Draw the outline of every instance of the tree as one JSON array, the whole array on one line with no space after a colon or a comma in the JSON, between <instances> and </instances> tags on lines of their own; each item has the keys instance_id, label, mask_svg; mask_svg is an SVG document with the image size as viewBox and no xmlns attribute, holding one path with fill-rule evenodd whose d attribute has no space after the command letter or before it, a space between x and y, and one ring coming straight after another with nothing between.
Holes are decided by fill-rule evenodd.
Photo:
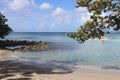
<instances>
[{"instance_id":1,"label":"tree","mask_svg":"<svg viewBox=\"0 0 120 80\"><path fill-rule=\"evenodd\" d=\"M4 15L0 13L0 38L5 38L5 36L6 36L13 30L5 23L9 20L7 19L6 19Z\"/></svg>"},{"instance_id":2,"label":"tree","mask_svg":"<svg viewBox=\"0 0 120 80\"><path fill-rule=\"evenodd\" d=\"M79 42L81 43L82 41L82 43L87 40L91 38L99 38L99 39L103 36L105 35L103 34L109 33L111 27L113 27L114 30L119 30L120 28L120 0L75 0L77 5L76 7L87 7L88 12L91 13L90 18L90 20L85 23L83 24L85 25L80 26L80 27L76 33L72 34L68 34L68 36L75 39ZM107 14L104 16L101 14L103 13Z\"/></svg>"}]
</instances>

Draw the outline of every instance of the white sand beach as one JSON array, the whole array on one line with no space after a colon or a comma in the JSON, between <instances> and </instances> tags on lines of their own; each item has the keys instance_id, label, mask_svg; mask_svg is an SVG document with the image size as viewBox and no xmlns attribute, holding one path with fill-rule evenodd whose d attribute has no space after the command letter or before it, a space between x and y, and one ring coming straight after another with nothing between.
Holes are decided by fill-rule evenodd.
<instances>
[{"instance_id":1,"label":"white sand beach","mask_svg":"<svg viewBox=\"0 0 120 80\"><path fill-rule=\"evenodd\" d=\"M5 50L0 50L0 54L2 54L10 52L11 51Z\"/></svg>"},{"instance_id":2,"label":"white sand beach","mask_svg":"<svg viewBox=\"0 0 120 80\"><path fill-rule=\"evenodd\" d=\"M10 60L2 60L4 61L0 61L0 80L19 80L17 79L24 80L120 80L120 72L116 71L112 71L108 70L109 71L93 70L80 70L76 69L70 72L65 72L64 70L60 69L56 69L44 68L40 68L36 67L33 65L27 65L15 62L13 62ZM1 50L0 51L1 54L4 54L9 51Z\"/></svg>"},{"instance_id":3,"label":"white sand beach","mask_svg":"<svg viewBox=\"0 0 120 80\"><path fill-rule=\"evenodd\" d=\"M13 80L11 79L15 80L19 79L24 80L120 80L120 73L116 72L112 73L114 72L93 72L95 71L91 72L93 71L89 72L83 72L85 71L80 72L74 71L76 72L65 74L44 74L40 73L42 74L35 73L33 70L33 73L27 76L28 75L24 75L21 73L12 73L12 75L14 75L15 76L6 77L5 77L0 80L10 80L8 79ZM8 75L9 74L6 75L2 74L4 75L0 75L1 76L5 76L9 75L8 76L11 74Z\"/></svg>"},{"instance_id":4,"label":"white sand beach","mask_svg":"<svg viewBox=\"0 0 120 80\"><path fill-rule=\"evenodd\" d=\"M105 72L91 72L93 71L89 72L79 72L75 71L75 72L68 74L55 74L45 75L41 75L33 74L34 76L33 75L32 80L41 80L39 79L46 80L120 80L120 75L119 77L120 73L117 73L113 72L115 73Z\"/></svg>"}]
</instances>

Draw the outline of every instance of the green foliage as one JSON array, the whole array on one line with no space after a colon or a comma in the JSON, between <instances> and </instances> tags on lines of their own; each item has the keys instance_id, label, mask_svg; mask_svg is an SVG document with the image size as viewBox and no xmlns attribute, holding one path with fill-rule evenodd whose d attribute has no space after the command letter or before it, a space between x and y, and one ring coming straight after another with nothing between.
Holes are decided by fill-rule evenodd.
<instances>
[{"instance_id":1,"label":"green foliage","mask_svg":"<svg viewBox=\"0 0 120 80\"><path fill-rule=\"evenodd\" d=\"M77 5L76 7L87 7L89 13L91 13L91 14L90 18L92 18L83 25L81 26L80 27L77 32L73 34L69 34L68 36L75 39L79 42L84 42L84 41L89 39L92 38L99 38L99 39L103 36L104 36L105 33L109 33L110 27L113 27L115 31L116 30L119 30L120 28L120 0L75 0ZM102 13L108 14L104 16L103 15L102 17Z\"/></svg>"},{"instance_id":2,"label":"green foliage","mask_svg":"<svg viewBox=\"0 0 120 80\"><path fill-rule=\"evenodd\" d=\"M0 13L0 38L3 38L9 34L12 30L6 23L8 21L5 17L5 16Z\"/></svg>"}]
</instances>

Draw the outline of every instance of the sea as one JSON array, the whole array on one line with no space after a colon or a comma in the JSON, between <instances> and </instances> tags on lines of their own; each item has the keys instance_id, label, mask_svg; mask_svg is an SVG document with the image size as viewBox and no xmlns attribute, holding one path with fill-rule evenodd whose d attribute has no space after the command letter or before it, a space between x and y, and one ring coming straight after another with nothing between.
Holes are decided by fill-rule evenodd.
<instances>
[{"instance_id":1,"label":"sea","mask_svg":"<svg viewBox=\"0 0 120 80\"><path fill-rule=\"evenodd\" d=\"M40 67L59 68L65 68L65 67L74 69L77 68L89 68L87 67L82 67L84 66L88 66L95 67L99 69L108 70L115 70L120 71L120 33L112 33L108 35L105 35L105 39L103 43L100 39L92 39L88 40L82 44L73 39L68 37L67 34L71 33L69 32L13 32L9 34L5 39L12 40L21 40L40 41L44 41L48 42L50 46L55 47L55 49L53 50L40 51L24 52L11 52L4 54L0 54L0 59L7 60L11 60L22 63L26 64L33 65Z\"/></svg>"}]
</instances>

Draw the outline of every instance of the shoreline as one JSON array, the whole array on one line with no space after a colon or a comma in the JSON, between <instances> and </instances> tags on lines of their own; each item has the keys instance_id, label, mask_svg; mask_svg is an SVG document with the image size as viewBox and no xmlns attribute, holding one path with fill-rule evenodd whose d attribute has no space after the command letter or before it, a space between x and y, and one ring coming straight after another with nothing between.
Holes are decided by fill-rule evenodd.
<instances>
[{"instance_id":1,"label":"shoreline","mask_svg":"<svg viewBox=\"0 0 120 80\"><path fill-rule=\"evenodd\" d=\"M48 68L40 68L33 65L23 64L18 62L14 62L10 60L6 60L8 61L0 61L0 79L3 80L10 80L8 79L13 80L11 79L15 80L19 80L17 79L22 80L120 80L120 72L109 71L105 71L89 70L77 70L77 69L71 72L65 72L65 70L64 69ZM7 63L7 67L6 65Z\"/></svg>"},{"instance_id":2,"label":"shoreline","mask_svg":"<svg viewBox=\"0 0 120 80\"><path fill-rule=\"evenodd\" d=\"M23 80L120 80L120 71L108 70L98 69L94 68L96 67L86 66L86 69L85 66L79 66L78 65L76 69L70 70L69 71L68 66L66 69L62 68L61 68L58 66L53 68L47 67L48 68L44 67L46 68L41 67L41 68L37 66L33 65L25 64L12 60L1 60L0 63L0 79L3 80L7 80L11 79L16 80L18 79ZM1 55L2 54L7 53L10 51L4 50L0 50ZM79 69L78 69L79 67L81 68ZM47 64L46 62L45 64Z\"/></svg>"},{"instance_id":3,"label":"shoreline","mask_svg":"<svg viewBox=\"0 0 120 80\"><path fill-rule=\"evenodd\" d=\"M1 50L0 48L0 54L9 53L7 52L11 52L13 51L7 50Z\"/></svg>"},{"instance_id":4,"label":"shoreline","mask_svg":"<svg viewBox=\"0 0 120 80\"><path fill-rule=\"evenodd\" d=\"M80 65L80 66L78 65L76 69L73 69L69 70L67 66L64 70L64 68L60 68L60 66L55 67L53 64L54 68L48 68L50 67L44 68L43 67L41 68L34 65L30 65L21 63L13 60L8 60L2 59L4 60L0 60L0 79L3 80L7 80L11 79L16 80L18 79L23 80L120 80L120 70L106 69L99 69L95 67L89 66ZM3 54L8 53L13 51L5 50L0 50L0 54ZM46 62L45 64L47 64Z\"/></svg>"}]
</instances>

